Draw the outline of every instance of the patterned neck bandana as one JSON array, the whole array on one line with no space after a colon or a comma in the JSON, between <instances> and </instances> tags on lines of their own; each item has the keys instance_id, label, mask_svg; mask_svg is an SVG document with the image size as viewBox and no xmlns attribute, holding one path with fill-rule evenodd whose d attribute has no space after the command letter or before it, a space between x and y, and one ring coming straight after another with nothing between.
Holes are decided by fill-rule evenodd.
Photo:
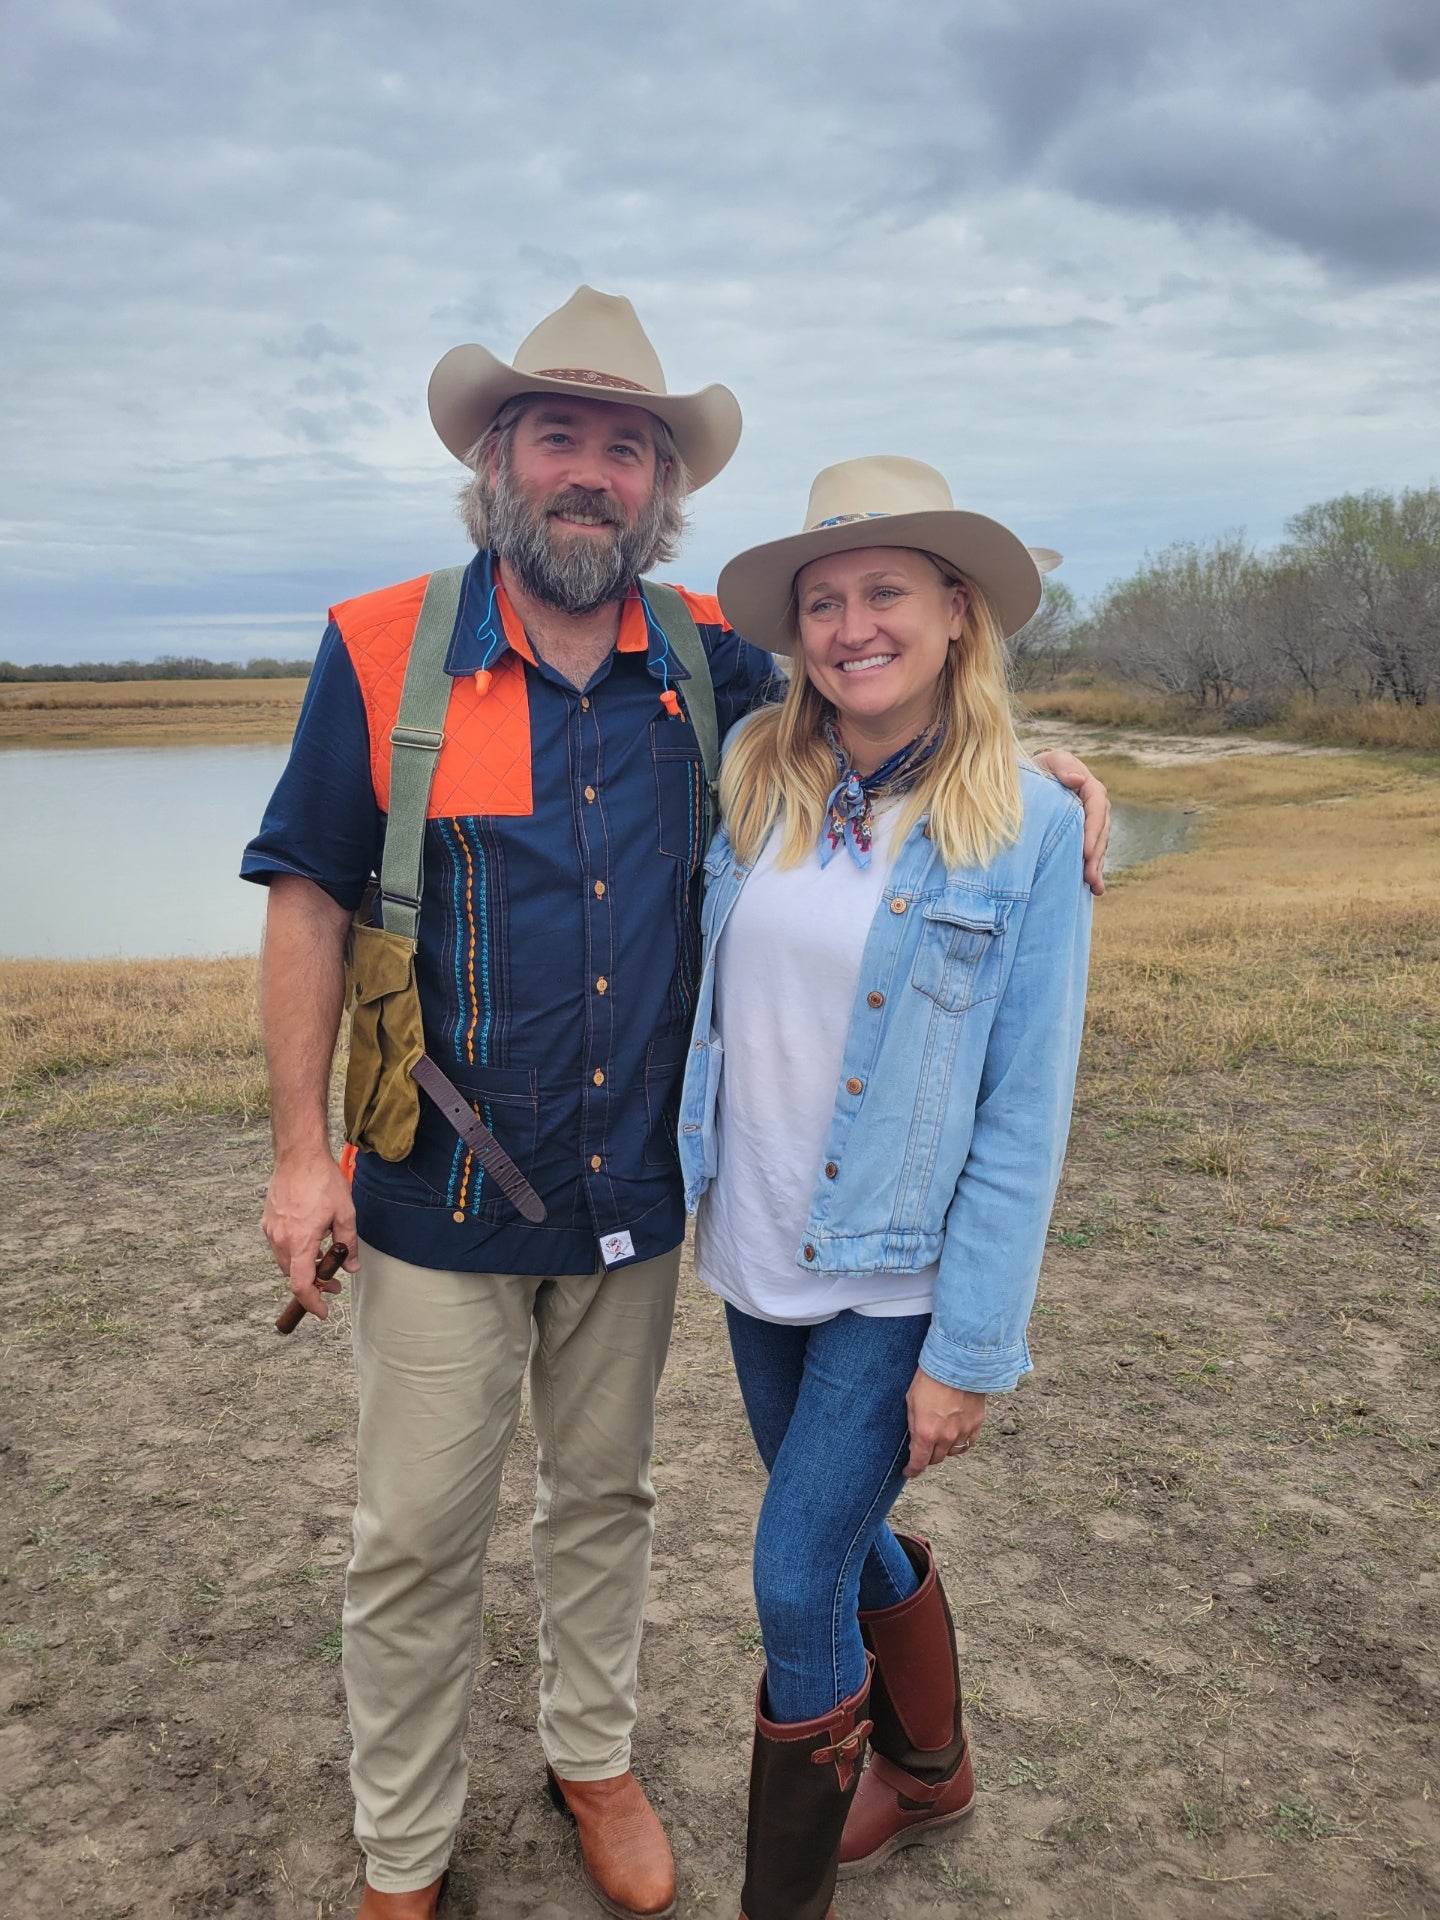
<instances>
[{"instance_id":1,"label":"patterned neck bandana","mask_svg":"<svg viewBox=\"0 0 1440 1920\"><path fill-rule=\"evenodd\" d=\"M853 860L862 870L870 864L873 835L873 803L905 793L911 788L943 739L943 725L933 723L869 774L861 776L849 761L832 711L824 721L824 734L841 776L828 799L818 847L820 863L823 868L843 845L847 847Z\"/></svg>"}]
</instances>

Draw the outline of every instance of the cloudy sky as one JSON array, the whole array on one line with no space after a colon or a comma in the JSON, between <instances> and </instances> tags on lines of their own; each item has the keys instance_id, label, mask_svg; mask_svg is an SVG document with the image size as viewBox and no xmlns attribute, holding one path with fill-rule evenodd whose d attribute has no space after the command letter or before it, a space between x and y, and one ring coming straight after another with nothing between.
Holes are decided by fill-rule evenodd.
<instances>
[{"instance_id":1,"label":"cloudy sky","mask_svg":"<svg viewBox=\"0 0 1440 1920\"><path fill-rule=\"evenodd\" d=\"M729 0L725 6L329 0L53 0L10 11L1 54L7 164L0 190L2 656L21 661L200 651L223 657L311 651L328 602L466 555L451 503L459 470L430 430L423 397L431 365L453 343L475 339L504 355L582 280L634 299L676 391L723 379L740 396L748 429L733 465L699 496L678 577L704 588L732 550L798 526L810 477L824 463L866 452L906 452L942 467L958 498L1067 553L1066 579L1086 595L1167 542L1243 525L1266 543L1304 503L1348 490L1440 480L1440 11L1431 0L994 0Z\"/></svg>"}]
</instances>

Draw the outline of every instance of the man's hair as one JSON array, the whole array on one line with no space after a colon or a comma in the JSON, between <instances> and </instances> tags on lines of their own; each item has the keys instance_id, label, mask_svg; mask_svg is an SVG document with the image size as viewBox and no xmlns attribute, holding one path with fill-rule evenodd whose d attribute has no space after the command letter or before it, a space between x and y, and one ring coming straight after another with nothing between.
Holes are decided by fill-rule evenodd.
<instances>
[{"instance_id":1,"label":"man's hair","mask_svg":"<svg viewBox=\"0 0 1440 1920\"><path fill-rule=\"evenodd\" d=\"M516 432L526 411L546 396L526 392L506 400L481 438L467 452L463 460L473 473L462 485L457 502L459 514L478 550L490 547L494 493L491 470L508 471ZM667 423L651 414L656 466L655 494L660 506L657 529L651 549L639 564L641 574L677 555L686 530L686 507L692 479Z\"/></svg>"}]
</instances>

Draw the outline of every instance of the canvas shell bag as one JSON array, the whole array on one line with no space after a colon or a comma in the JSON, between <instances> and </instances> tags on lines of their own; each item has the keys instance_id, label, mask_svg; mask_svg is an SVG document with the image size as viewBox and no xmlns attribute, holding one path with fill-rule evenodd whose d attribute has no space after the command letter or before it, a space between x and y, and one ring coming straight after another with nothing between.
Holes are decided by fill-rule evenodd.
<instances>
[{"instance_id":1,"label":"canvas shell bag","mask_svg":"<svg viewBox=\"0 0 1440 1920\"><path fill-rule=\"evenodd\" d=\"M391 734L391 791L378 893L380 924L374 924L372 898L368 896L351 926L346 951L346 990L351 1019L350 1050L344 1090L345 1139L387 1161L404 1161L412 1150L420 1109L420 1090L411 1073L426 1048L415 967L423 870L423 844L430 789L443 738L451 686L444 664L458 608L464 570L450 568L430 578L411 645L397 723ZM717 717L708 659L690 611L676 591L647 581L641 585L648 607L688 675L682 695L706 771L706 838L713 815L714 784L719 756Z\"/></svg>"},{"instance_id":2,"label":"canvas shell bag","mask_svg":"<svg viewBox=\"0 0 1440 1920\"><path fill-rule=\"evenodd\" d=\"M418 1121L420 1094L410 1072L424 1051L424 1036L415 970L416 943L412 939L357 920L350 928L346 952L346 986L350 1017L350 1045L344 1092L345 1140L388 1161L403 1161L411 1151Z\"/></svg>"},{"instance_id":3,"label":"canvas shell bag","mask_svg":"<svg viewBox=\"0 0 1440 1920\"><path fill-rule=\"evenodd\" d=\"M397 721L391 733L391 788L378 894L368 894L351 925L346 947L346 992L350 1015L350 1044L344 1091L345 1139L387 1161L404 1161L412 1150L420 1109L420 1089L410 1074L425 1048L416 966L424 835L430 790L441 746L452 681L443 666L458 609L463 569L437 571L430 578L412 639ZM374 924L374 899L379 898L379 924Z\"/></svg>"}]
</instances>

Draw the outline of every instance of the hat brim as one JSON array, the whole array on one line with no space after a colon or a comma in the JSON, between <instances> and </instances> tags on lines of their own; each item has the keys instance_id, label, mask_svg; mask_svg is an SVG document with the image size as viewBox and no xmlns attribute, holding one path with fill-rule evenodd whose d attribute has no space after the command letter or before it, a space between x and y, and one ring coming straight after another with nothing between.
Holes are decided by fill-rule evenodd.
<instances>
[{"instance_id":1,"label":"hat brim","mask_svg":"<svg viewBox=\"0 0 1440 1920\"><path fill-rule=\"evenodd\" d=\"M825 554L896 546L935 554L981 588L1006 637L1018 632L1038 609L1042 595L1040 573L1028 548L1008 528L984 516L960 509L873 516L751 547L726 563L716 588L724 616L734 631L756 646L789 653L795 640L788 622L794 579L802 568Z\"/></svg>"},{"instance_id":2,"label":"hat brim","mask_svg":"<svg viewBox=\"0 0 1440 1920\"><path fill-rule=\"evenodd\" d=\"M663 395L522 373L477 344L466 344L451 349L433 370L428 389L429 414L441 441L461 461L486 431L504 402L521 394L550 393L640 407L662 419L671 430L696 491L718 475L735 452L743 424L739 404L728 388L715 384L689 395Z\"/></svg>"}]
</instances>

